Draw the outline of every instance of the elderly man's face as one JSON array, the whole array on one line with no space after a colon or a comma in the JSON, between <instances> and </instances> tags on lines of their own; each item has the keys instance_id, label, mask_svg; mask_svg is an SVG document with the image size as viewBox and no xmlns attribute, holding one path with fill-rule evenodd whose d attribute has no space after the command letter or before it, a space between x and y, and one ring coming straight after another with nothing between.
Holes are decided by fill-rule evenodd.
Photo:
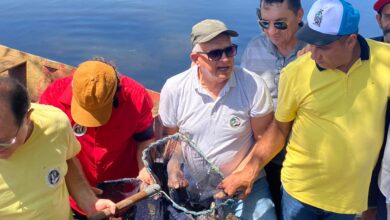
<instances>
[{"instance_id":1,"label":"elderly man's face","mask_svg":"<svg viewBox=\"0 0 390 220\"><path fill-rule=\"evenodd\" d=\"M6 159L10 157L17 149L17 148L23 144L27 136L28 131L27 120L26 118L23 122L20 126L16 122L14 114L12 113L8 104L3 101L0 101L0 159Z\"/></svg>"},{"instance_id":2,"label":"elderly man's face","mask_svg":"<svg viewBox=\"0 0 390 220\"><path fill-rule=\"evenodd\" d=\"M201 53L192 53L191 56L192 60L199 66L200 72L208 81L212 81L217 83L224 82L228 80L232 74L234 66L234 56L227 56L226 51L225 51L219 60L212 60L207 54ZM232 46L230 36L222 34L212 40L206 43L201 43L201 48L203 52L207 52L219 49L224 49L228 48Z\"/></svg>"},{"instance_id":3,"label":"elderly man's face","mask_svg":"<svg viewBox=\"0 0 390 220\"><path fill-rule=\"evenodd\" d=\"M300 9L297 14L288 8L288 4L286 0L282 3L275 3L269 4L262 1L260 10L261 12L259 19L262 21L270 22L268 28L263 28L263 30L266 35L271 41L275 45L279 47L280 46L288 45L291 41L295 39L295 34L297 31L303 15L303 9ZM287 24L287 28L283 30L276 27L275 22L284 22Z\"/></svg>"},{"instance_id":4,"label":"elderly man's face","mask_svg":"<svg viewBox=\"0 0 390 220\"><path fill-rule=\"evenodd\" d=\"M387 4L382 8L382 12L376 16L378 23L383 32L384 36L385 42L390 43L390 4Z\"/></svg>"},{"instance_id":5,"label":"elderly man's face","mask_svg":"<svg viewBox=\"0 0 390 220\"><path fill-rule=\"evenodd\" d=\"M349 65L352 59L354 46L358 43L355 35L350 35L342 38L331 43L327 45L321 46L310 45L310 50L312 59L317 63L320 67L328 69L343 69L343 67Z\"/></svg>"}]
</instances>

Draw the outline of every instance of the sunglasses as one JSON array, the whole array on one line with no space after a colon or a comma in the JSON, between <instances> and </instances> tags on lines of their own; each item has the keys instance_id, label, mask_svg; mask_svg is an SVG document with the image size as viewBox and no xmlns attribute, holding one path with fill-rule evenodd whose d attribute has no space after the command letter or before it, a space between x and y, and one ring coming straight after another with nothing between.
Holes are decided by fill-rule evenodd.
<instances>
[{"instance_id":1,"label":"sunglasses","mask_svg":"<svg viewBox=\"0 0 390 220\"><path fill-rule=\"evenodd\" d=\"M199 54L205 54L207 55L209 60L215 61L219 61L222 57L224 53L228 57L233 57L237 54L237 50L238 46L234 44L231 45L231 46L221 49L217 49L206 52L196 52Z\"/></svg>"},{"instance_id":2,"label":"sunglasses","mask_svg":"<svg viewBox=\"0 0 390 220\"><path fill-rule=\"evenodd\" d=\"M19 126L14 137L11 139L7 141L1 142L0 143L0 148L8 148L12 146L12 145L16 143L16 139L17 137L21 126Z\"/></svg>"},{"instance_id":3,"label":"sunglasses","mask_svg":"<svg viewBox=\"0 0 390 220\"><path fill-rule=\"evenodd\" d=\"M274 21L273 24L274 27L279 30L286 30L288 27L287 23L284 21ZM268 29L270 27L270 23L272 22L265 20L261 19L259 20L258 21L259 25L264 29Z\"/></svg>"},{"instance_id":4,"label":"sunglasses","mask_svg":"<svg viewBox=\"0 0 390 220\"><path fill-rule=\"evenodd\" d=\"M261 14L261 10L257 8L257 12L258 20L259 25L264 29L269 29L270 27L271 21L266 20L262 19ZM273 24L274 27L279 30L286 30L288 27L288 25L286 21L274 21Z\"/></svg>"}]
</instances>

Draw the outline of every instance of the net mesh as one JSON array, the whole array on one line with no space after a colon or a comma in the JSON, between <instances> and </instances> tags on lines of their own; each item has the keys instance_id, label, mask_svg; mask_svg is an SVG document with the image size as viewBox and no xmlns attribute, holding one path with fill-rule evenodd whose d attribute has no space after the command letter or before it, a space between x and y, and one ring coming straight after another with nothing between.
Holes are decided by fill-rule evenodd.
<instances>
[{"instance_id":1,"label":"net mesh","mask_svg":"<svg viewBox=\"0 0 390 220\"><path fill-rule=\"evenodd\" d=\"M217 167L211 163L203 153L183 134L177 133L161 139L148 146L143 152L142 159L145 166L155 182L161 186L161 190L159 194L138 203L132 208L121 213L123 219L180 219L184 220L191 219L225 219L228 215L230 219L234 219L231 213L226 213L224 207L234 203L234 199L219 200L214 198L214 195L220 191L217 187L224 177ZM130 178L111 181L106 181L97 187L104 189L104 198L110 198L116 201L132 195L140 190L141 182L137 179Z\"/></svg>"},{"instance_id":2,"label":"net mesh","mask_svg":"<svg viewBox=\"0 0 390 220\"><path fill-rule=\"evenodd\" d=\"M217 187L224 177L217 167L211 163L198 147L184 135L180 133L163 138L150 145L144 150L142 159L145 165L152 176L155 182L162 186L163 190L162 194L170 201L175 208L193 216L206 216L212 214L221 207L233 202L233 200L228 199L224 201L216 200L213 195L220 191Z\"/></svg>"}]
</instances>

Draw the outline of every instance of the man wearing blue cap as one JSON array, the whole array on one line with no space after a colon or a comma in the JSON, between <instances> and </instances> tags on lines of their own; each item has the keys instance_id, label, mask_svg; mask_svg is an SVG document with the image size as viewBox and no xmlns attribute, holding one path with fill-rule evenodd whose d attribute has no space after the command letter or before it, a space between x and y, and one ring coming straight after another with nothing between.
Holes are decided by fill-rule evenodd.
<instances>
[{"instance_id":1,"label":"man wearing blue cap","mask_svg":"<svg viewBox=\"0 0 390 220\"><path fill-rule=\"evenodd\" d=\"M259 171L283 146L290 130L291 134L287 148L287 152L282 171L282 219L355 219L355 214L367 210L367 198L371 174L377 160L383 137L386 106L390 93L390 66L388 60L390 56L390 46L365 39L358 34L359 12L343 0L317 0L308 13L307 24L297 32L297 38L309 44L309 53L302 56L282 70L279 85L279 98L274 120L261 140L254 148L250 155L250 160L244 168L245 172L237 172L225 179L221 186L228 195L233 195L237 189L244 190L245 194L250 193L252 184Z\"/></svg>"}]
</instances>

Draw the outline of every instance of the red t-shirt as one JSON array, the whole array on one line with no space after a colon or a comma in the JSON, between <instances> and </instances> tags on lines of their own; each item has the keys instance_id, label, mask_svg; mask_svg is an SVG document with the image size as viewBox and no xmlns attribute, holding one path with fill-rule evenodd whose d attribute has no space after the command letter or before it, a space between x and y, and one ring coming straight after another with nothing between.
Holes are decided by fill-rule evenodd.
<instances>
[{"instance_id":1,"label":"red t-shirt","mask_svg":"<svg viewBox=\"0 0 390 220\"><path fill-rule=\"evenodd\" d=\"M134 80L125 76L120 76L120 83L121 89L117 95L118 101L118 106L113 108L110 119L104 126L93 128L87 128L85 135L76 135L82 147L81 151L77 156L83 168L85 175L91 186L96 186L97 183L107 180L113 180L121 178L129 178L138 176L137 149L136 140L132 137L136 134L141 134L149 129L153 121L151 110L153 106L153 102L148 93L143 86ZM66 113L75 132L77 126L71 115L71 110L72 88L71 89L72 76L60 79L52 83L45 91L40 98L40 103L52 105L58 107ZM71 201L72 208L79 210L73 201Z\"/></svg>"}]
</instances>

